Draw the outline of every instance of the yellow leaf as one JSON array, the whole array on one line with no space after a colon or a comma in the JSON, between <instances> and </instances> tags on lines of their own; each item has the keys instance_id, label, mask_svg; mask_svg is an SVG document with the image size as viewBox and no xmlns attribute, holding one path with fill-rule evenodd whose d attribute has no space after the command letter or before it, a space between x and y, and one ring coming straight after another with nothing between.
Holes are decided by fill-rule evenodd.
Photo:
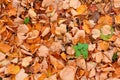
<instances>
[{"instance_id":1,"label":"yellow leaf","mask_svg":"<svg viewBox=\"0 0 120 80\"><path fill-rule=\"evenodd\" d=\"M79 5L81 6L77 8L78 15L79 14L83 14L87 9L87 5Z\"/></svg>"},{"instance_id":2,"label":"yellow leaf","mask_svg":"<svg viewBox=\"0 0 120 80\"><path fill-rule=\"evenodd\" d=\"M20 67L18 65L10 64L9 64L7 68L8 72L8 73L12 74L16 74L20 71Z\"/></svg>"},{"instance_id":3,"label":"yellow leaf","mask_svg":"<svg viewBox=\"0 0 120 80\"><path fill-rule=\"evenodd\" d=\"M67 60L66 59L66 55L63 51L61 54L61 56L66 62Z\"/></svg>"}]
</instances>

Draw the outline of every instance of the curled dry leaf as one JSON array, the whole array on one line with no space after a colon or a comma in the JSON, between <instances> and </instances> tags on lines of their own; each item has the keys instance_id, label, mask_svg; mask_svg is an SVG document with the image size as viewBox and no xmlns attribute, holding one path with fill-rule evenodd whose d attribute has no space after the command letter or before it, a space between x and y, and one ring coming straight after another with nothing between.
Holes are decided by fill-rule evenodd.
<instances>
[{"instance_id":1,"label":"curled dry leaf","mask_svg":"<svg viewBox=\"0 0 120 80\"><path fill-rule=\"evenodd\" d=\"M28 12L29 14L32 19L36 18L37 14L35 13L34 9L29 9Z\"/></svg>"},{"instance_id":2,"label":"curled dry leaf","mask_svg":"<svg viewBox=\"0 0 120 80\"><path fill-rule=\"evenodd\" d=\"M10 64L7 66L7 70L9 74L15 74L19 73L20 69L20 66L12 64Z\"/></svg>"},{"instance_id":3,"label":"curled dry leaf","mask_svg":"<svg viewBox=\"0 0 120 80\"><path fill-rule=\"evenodd\" d=\"M44 31L42 32L41 36L43 37L47 35L50 31L50 27L46 27Z\"/></svg>"},{"instance_id":4,"label":"curled dry leaf","mask_svg":"<svg viewBox=\"0 0 120 80\"><path fill-rule=\"evenodd\" d=\"M112 67L108 67L104 68L101 68L102 71L106 72L109 71L107 72L114 71L116 70Z\"/></svg>"},{"instance_id":5,"label":"curled dry leaf","mask_svg":"<svg viewBox=\"0 0 120 80\"><path fill-rule=\"evenodd\" d=\"M27 74L26 74L24 69L21 69L17 75L15 75L15 80L23 80L29 75Z\"/></svg>"},{"instance_id":6,"label":"curled dry leaf","mask_svg":"<svg viewBox=\"0 0 120 80\"><path fill-rule=\"evenodd\" d=\"M60 71L60 78L63 80L74 80L75 76L76 69L74 67L70 66L66 66L63 70Z\"/></svg>"},{"instance_id":7,"label":"curled dry leaf","mask_svg":"<svg viewBox=\"0 0 120 80\"><path fill-rule=\"evenodd\" d=\"M70 7L75 8L73 9L77 9L81 4L79 0L70 0Z\"/></svg>"},{"instance_id":8,"label":"curled dry leaf","mask_svg":"<svg viewBox=\"0 0 120 80\"><path fill-rule=\"evenodd\" d=\"M6 55L1 52L0 53L0 61L4 60Z\"/></svg>"},{"instance_id":9,"label":"curled dry leaf","mask_svg":"<svg viewBox=\"0 0 120 80\"><path fill-rule=\"evenodd\" d=\"M29 35L28 39L33 39L38 37L39 35L39 31L38 30L34 30L30 32L26 35Z\"/></svg>"},{"instance_id":10,"label":"curled dry leaf","mask_svg":"<svg viewBox=\"0 0 120 80\"><path fill-rule=\"evenodd\" d=\"M64 64L62 63L63 62L50 55L50 61L52 65L53 65L55 69L62 69L64 66Z\"/></svg>"},{"instance_id":11,"label":"curled dry leaf","mask_svg":"<svg viewBox=\"0 0 120 80\"><path fill-rule=\"evenodd\" d=\"M27 55L31 55L33 54L23 49L21 49L21 52Z\"/></svg>"},{"instance_id":12,"label":"curled dry leaf","mask_svg":"<svg viewBox=\"0 0 120 80\"><path fill-rule=\"evenodd\" d=\"M72 38L77 39L82 36L84 39L85 37L85 31L83 30L78 30L74 36L74 37Z\"/></svg>"},{"instance_id":13,"label":"curled dry leaf","mask_svg":"<svg viewBox=\"0 0 120 80\"><path fill-rule=\"evenodd\" d=\"M29 56L22 59L22 65L23 67L27 67L30 63L32 61L32 57Z\"/></svg>"},{"instance_id":14,"label":"curled dry leaf","mask_svg":"<svg viewBox=\"0 0 120 80\"><path fill-rule=\"evenodd\" d=\"M99 37L100 37L101 33L100 34L100 30L96 29L93 29L92 32L92 36L95 40L96 39Z\"/></svg>"}]
</instances>

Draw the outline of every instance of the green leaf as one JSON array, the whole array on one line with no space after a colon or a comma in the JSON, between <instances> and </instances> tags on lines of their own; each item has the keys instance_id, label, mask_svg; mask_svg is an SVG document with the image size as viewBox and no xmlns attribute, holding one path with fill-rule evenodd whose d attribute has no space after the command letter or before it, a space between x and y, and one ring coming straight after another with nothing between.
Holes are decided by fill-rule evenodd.
<instances>
[{"instance_id":1,"label":"green leaf","mask_svg":"<svg viewBox=\"0 0 120 80\"><path fill-rule=\"evenodd\" d=\"M118 58L118 57L117 53L115 53L112 58L112 62L115 62Z\"/></svg>"},{"instance_id":2,"label":"green leaf","mask_svg":"<svg viewBox=\"0 0 120 80\"><path fill-rule=\"evenodd\" d=\"M29 16L28 18L27 16L24 20L24 24L28 24L30 20Z\"/></svg>"},{"instance_id":3,"label":"green leaf","mask_svg":"<svg viewBox=\"0 0 120 80\"><path fill-rule=\"evenodd\" d=\"M112 26L111 28L111 34L105 35L101 32L101 34L100 38L106 41L112 37L114 30Z\"/></svg>"},{"instance_id":4,"label":"green leaf","mask_svg":"<svg viewBox=\"0 0 120 80\"><path fill-rule=\"evenodd\" d=\"M80 57L81 55L85 58L83 59L87 59L88 55L88 44L84 44L78 43L78 45L76 45L73 47L75 51L75 55L76 57Z\"/></svg>"}]
</instances>

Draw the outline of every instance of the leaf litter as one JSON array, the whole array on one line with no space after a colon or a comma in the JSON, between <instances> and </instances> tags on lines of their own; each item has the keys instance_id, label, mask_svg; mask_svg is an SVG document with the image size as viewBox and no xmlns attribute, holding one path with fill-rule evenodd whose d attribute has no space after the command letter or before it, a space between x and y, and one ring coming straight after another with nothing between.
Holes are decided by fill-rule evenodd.
<instances>
[{"instance_id":1,"label":"leaf litter","mask_svg":"<svg viewBox=\"0 0 120 80\"><path fill-rule=\"evenodd\" d=\"M120 0L0 0L0 80L119 80L120 74L120 16Z\"/></svg>"}]
</instances>

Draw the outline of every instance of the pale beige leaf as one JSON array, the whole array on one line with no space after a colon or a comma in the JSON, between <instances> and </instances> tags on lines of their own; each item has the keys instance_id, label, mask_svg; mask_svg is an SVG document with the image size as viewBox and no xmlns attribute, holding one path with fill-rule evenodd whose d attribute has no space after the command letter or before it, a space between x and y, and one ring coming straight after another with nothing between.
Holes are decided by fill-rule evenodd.
<instances>
[{"instance_id":1,"label":"pale beige leaf","mask_svg":"<svg viewBox=\"0 0 120 80\"><path fill-rule=\"evenodd\" d=\"M81 4L79 0L70 0L70 7L75 8L73 9L77 9Z\"/></svg>"},{"instance_id":2,"label":"pale beige leaf","mask_svg":"<svg viewBox=\"0 0 120 80\"><path fill-rule=\"evenodd\" d=\"M66 66L63 70L60 71L60 78L63 80L74 80L75 76L76 69L74 67L70 66Z\"/></svg>"},{"instance_id":3,"label":"pale beige leaf","mask_svg":"<svg viewBox=\"0 0 120 80\"><path fill-rule=\"evenodd\" d=\"M16 80L23 80L29 75L27 74L26 74L24 69L21 69L20 71L15 77Z\"/></svg>"},{"instance_id":4,"label":"pale beige leaf","mask_svg":"<svg viewBox=\"0 0 120 80\"><path fill-rule=\"evenodd\" d=\"M85 59L81 58L77 58L76 62L77 66L78 66L83 69L86 70L86 64Z\"/></svg>"}]
</instances>

